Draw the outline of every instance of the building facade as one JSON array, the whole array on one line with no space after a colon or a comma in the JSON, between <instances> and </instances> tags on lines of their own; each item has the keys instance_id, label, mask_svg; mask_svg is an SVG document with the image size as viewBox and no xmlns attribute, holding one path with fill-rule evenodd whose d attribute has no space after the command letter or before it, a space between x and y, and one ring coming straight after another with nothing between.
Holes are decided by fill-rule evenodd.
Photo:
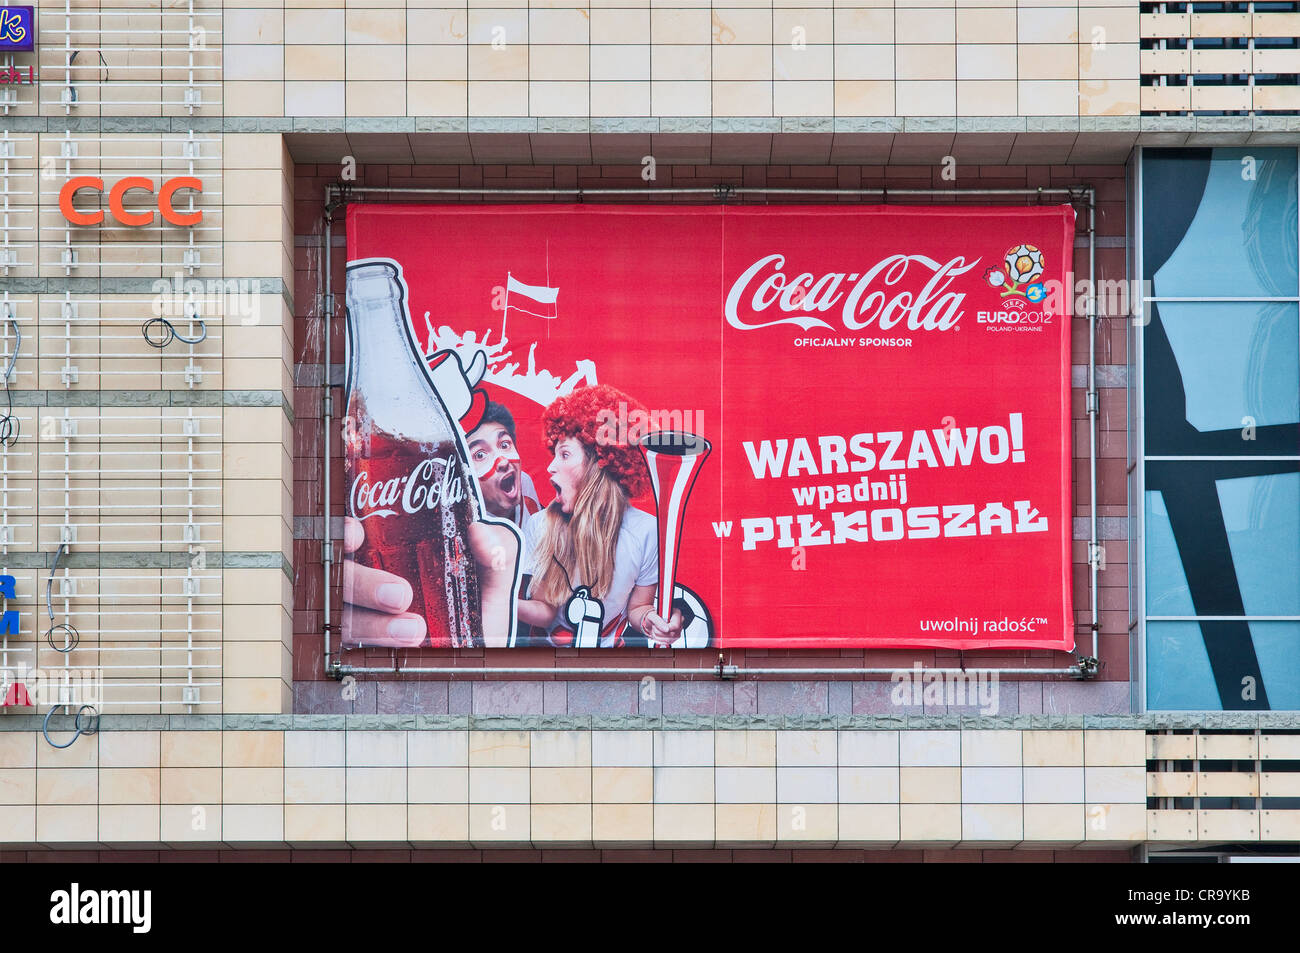
<instances>
[{"instance_id":1,"label":"building facade","mask_svg":"<svg viewBox=\"0 0 1300 953\"><path fill-rule=\"evenodd\" d=\"M1296 3L900 2L690 4L689 0L470 4L334 0L66 2L13 10L0 61L3 325L7 413L0 421L0 573L13 577L0 734L0 847L7 861L58 848L79 857L474 858L1140 860L1154 852L1295 853L1300 834L1300 277L1297 272L1300 10ZM373 201L707 203L1073 204L1081 306L1071 318L1075 650L678 650L668 666L645 649L338 650L344 500L340 436L347 226L338 201L368 188ZM897 678L917 667L989 672L997 703L938 694L900 700ZM442 673L366 675L399 655Z\"/></svg>"}]
</instances>

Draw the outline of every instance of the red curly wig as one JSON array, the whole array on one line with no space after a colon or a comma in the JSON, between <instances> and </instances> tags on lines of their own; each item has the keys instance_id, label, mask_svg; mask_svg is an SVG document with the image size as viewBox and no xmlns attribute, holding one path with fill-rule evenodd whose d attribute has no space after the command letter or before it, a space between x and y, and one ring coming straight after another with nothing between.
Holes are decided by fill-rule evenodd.
<instances>
[{"instance_id":1,"label":"red curly wig","mask_svg":"<svg viewBox=\"0 0 1300 953\"><path fill-rule=\"evenodd\" d=\"M636 446L626 441L625 435L620 434L621 443L597 438L603 428L607 433L612 421L624 420L638 410L647 414L645 406L625 393L607 385L599 384L594 386L580 387L554 401L544 410L541 420L547 449L553 452L556 444L569 437L576 437L590 453L594 452L596 463L618 482L633 500L650 491L649 473L644 458ZM625 416L620 415L620 401L625 405Z\"/></svg>"}]
</instances>

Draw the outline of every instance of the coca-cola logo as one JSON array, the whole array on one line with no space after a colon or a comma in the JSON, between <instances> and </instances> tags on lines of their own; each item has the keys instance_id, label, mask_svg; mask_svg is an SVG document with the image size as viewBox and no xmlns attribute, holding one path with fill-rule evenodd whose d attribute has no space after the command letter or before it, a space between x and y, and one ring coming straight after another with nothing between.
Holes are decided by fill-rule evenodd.
<instances>
[{"instance_id":1,"label":"coca-cola logo","mask_svg":"<svg viewBox=\"0 0 1300 953\"><path fill-rule=\"evenodd\" d=\"M416 464L410 474L385 481L371 482L368 474L362 473L353 483L351 497L353 515L360 520L399 515L393 507L399 504L406 513L413 514L423 510L433 510L444 504L453 504L466 500L466 489L463 480L455 475L451 458L431 457Z\"/></svg>"},{"instance_id":2,"label":"coca-cola logo","mask_svg":"<svg viewBox=\"0 0 1300 953\"><path fill-rule=\"evenodd\" d=\"M853 331L874 325L885 331L904 321L909 330L944 331L956 326L964 313L961 309L966 293L946 291L954 279L975 267L981 259L968 262L961 256L942 263L923 255L898 254L886 257L862 273L828 273L818 277L807 271L791 278L784 273L786 258L778 253L759 258L736 279L725 298L725 316L731 326L745 331L791 323L806 331L816 327L831 329L833 325L818 315L838 310L842 326ZM910 273L924 275L925 283L919 290L903 290L904 279ZM755 321L772 307L788 315L765 321ZM915 288L916 280L906 283Z\"/></svg>"}]
</instances>

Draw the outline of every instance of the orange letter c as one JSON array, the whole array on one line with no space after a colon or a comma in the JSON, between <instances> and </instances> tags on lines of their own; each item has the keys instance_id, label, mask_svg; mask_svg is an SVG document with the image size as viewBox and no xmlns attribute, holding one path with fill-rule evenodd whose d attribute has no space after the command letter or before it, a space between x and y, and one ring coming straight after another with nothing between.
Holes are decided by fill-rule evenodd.
<instances>
[{"instance_id":1,"label":"orange letter c","mask_svg":"<svg viewBox=\"0 0 1300 953\"><path fill-rule=\"evenodd\" d=\"M59 192L59 207L66 220L75 225L99 225L104 219L103 209L85 213L77 211L72 200L76 192L84 188L92 188L102 193L104 183L101 178L92 176L78 176L68 180Z\"/></svg>"},{"instance_id":2,"label":"orange letter c","mask_svg":"<svg viewBox=\"0 0 1300 953\"><path fill-rule=\"evenodd\" d=\"M158 205L164 220L172 224L180 226L186 226L198 224L202 219L202 211L197 211L190 213L180 213L175 210L172 203L174 193L180 190L187 189L202 193L202 181L195 177L177 177L169 180L164 183L158 194Z\"/></svg>"},{"instance_id":3,"label":"orange letter c","mask_svg":"<svg viewBox=\"0 0 1300 953\"><path fill-rule=\"evenodd\" d=\"M110 209L115 219L123 225L134 226L148 225L153 221L154 215L153 211L134 213L127 212L123 205L123 199L126 192L135 189L141 189L153 193L153 184L150 178L138 176L129 176L118 181L112 188L110 192Z\"/></svg>"}]
</instances>

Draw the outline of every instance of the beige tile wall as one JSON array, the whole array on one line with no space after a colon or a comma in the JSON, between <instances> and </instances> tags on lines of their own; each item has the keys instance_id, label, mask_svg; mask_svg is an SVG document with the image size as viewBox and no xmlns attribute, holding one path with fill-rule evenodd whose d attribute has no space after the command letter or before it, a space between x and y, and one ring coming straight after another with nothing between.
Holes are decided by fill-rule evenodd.
<instances>
[{"instance_id":1,"label":"beige tile wall","mask_svg":"<svg viewBox=\"0 0 1300 953\"><path fill-rule=\"evenodd\" d=\"M53 846L138 844L325 847L334 845L513 846L889 847L893 845L1011 847L1128 845L1148 838L1145 731L1137 730L829 730L650 731L374 730L143 731L105 732L60 751L43 744L35 732L0 732L0 759L9 767L0 783L0 844ZM1186 840L1210 836L1213 817Z\"/></svg>"},{"instance_id":2,"label":"beige tile wall","mask_svg":"<svg viewBox=\"0 0 1300 953\"><path fill-rule=\"evenodd\" d=\"M189 16L147 0L102 4L77 0L66 17L62 3L41 4L40 86L19 88L10 116L449 117L1076 116L1137 115L1140 109L1294 109L1296 86L1260 87L1257 91L1174 93L1139 83L1143 72L1293 72L1293 50L1202 51L1195 64L1139 52L1139 38L1295 36L1297 14L1140 14L1132 0L763 0L725 0L722 6L691 0L571 0L528 4L525 0L273 0L197 0L192 35ZM64 42L86 54L68 66Z\"/></svg>"},{"instance_id":3,"label":"beige tile wall","mask_svg":"<svg viewBox=\"0 0 1300 953\"><path fill-rule=\"evenodd\" d=\"M267 116L629 117L1135 115L1138 107L1138 12L1133 3L978 0L850 0L837 4L741 0L711 5L685 0L592 0L574 5L496 0L457 5L444 0L355 4L290 0L264 5L240 0L224 14L225 114Z\"/></svg>"},{"instance_id":4,"label":"beige tile wall","mask_svg":"<svg viewBox=\"0 0 1300 953\"><path fill-rule=\"evenodd\" d=\"M276 279L292 290L293 168L280 136L114 132L16 135L8 187L33 193L11 204L21 260L9 275L25 280L102 279L102 289L8 295L8 305L24 336L11 385L17 390L43 390L47 405L19 410L23 439L0 452L0 521L11 529L6 543L0 542L0 568L16 575L22 632L10 661L45 668L65 662L44 643L46 570L5 568L7 554L55 553L68 523L76 530L69 556L141 556L152 568L119 569L81 566L60 570L54 593L55 617L80 629L82 644L70 657L71 667L104 666L106 712L280 712L291 708L292 582L278 564L292 560L292 427L284 406L292 407L293 314L283 295L260 285ZM154 182L192 172L202 180L202 222L192 229L161 222L135 229L114 224L70 228L58 208L59 191L70 176L98 175L107 187L129 175ZM145 345L140 326L156 314L170 318L182 334L197 329L182 317L188 281L198 279L207 340L192 346L174 342L161 352ZM180 702L186 669L168 668L191 660L205 668L194 670L202 704L190 710ZM257 553L262 568L221 565L222 554ZM76 200L81 209L104 207L108 201L83 192ZM201 254L199 267L184 268L182 254L192 247ZM188 393L202 391L200 404L187 408ZM72 269L62 259L69 247L78 257ZM180 395L160 408L159 391ZM117 279L131 279L134 291L118 290ZM248 392L260 393L259 406L248 406ZM197 368L202 379L186 381L189 367ZM184 152L192 140L200 149L194 158ZM86 394L104 395L85 407ZM199 589L183 591L190 576Z\"/></svg>"}]
</instances>

